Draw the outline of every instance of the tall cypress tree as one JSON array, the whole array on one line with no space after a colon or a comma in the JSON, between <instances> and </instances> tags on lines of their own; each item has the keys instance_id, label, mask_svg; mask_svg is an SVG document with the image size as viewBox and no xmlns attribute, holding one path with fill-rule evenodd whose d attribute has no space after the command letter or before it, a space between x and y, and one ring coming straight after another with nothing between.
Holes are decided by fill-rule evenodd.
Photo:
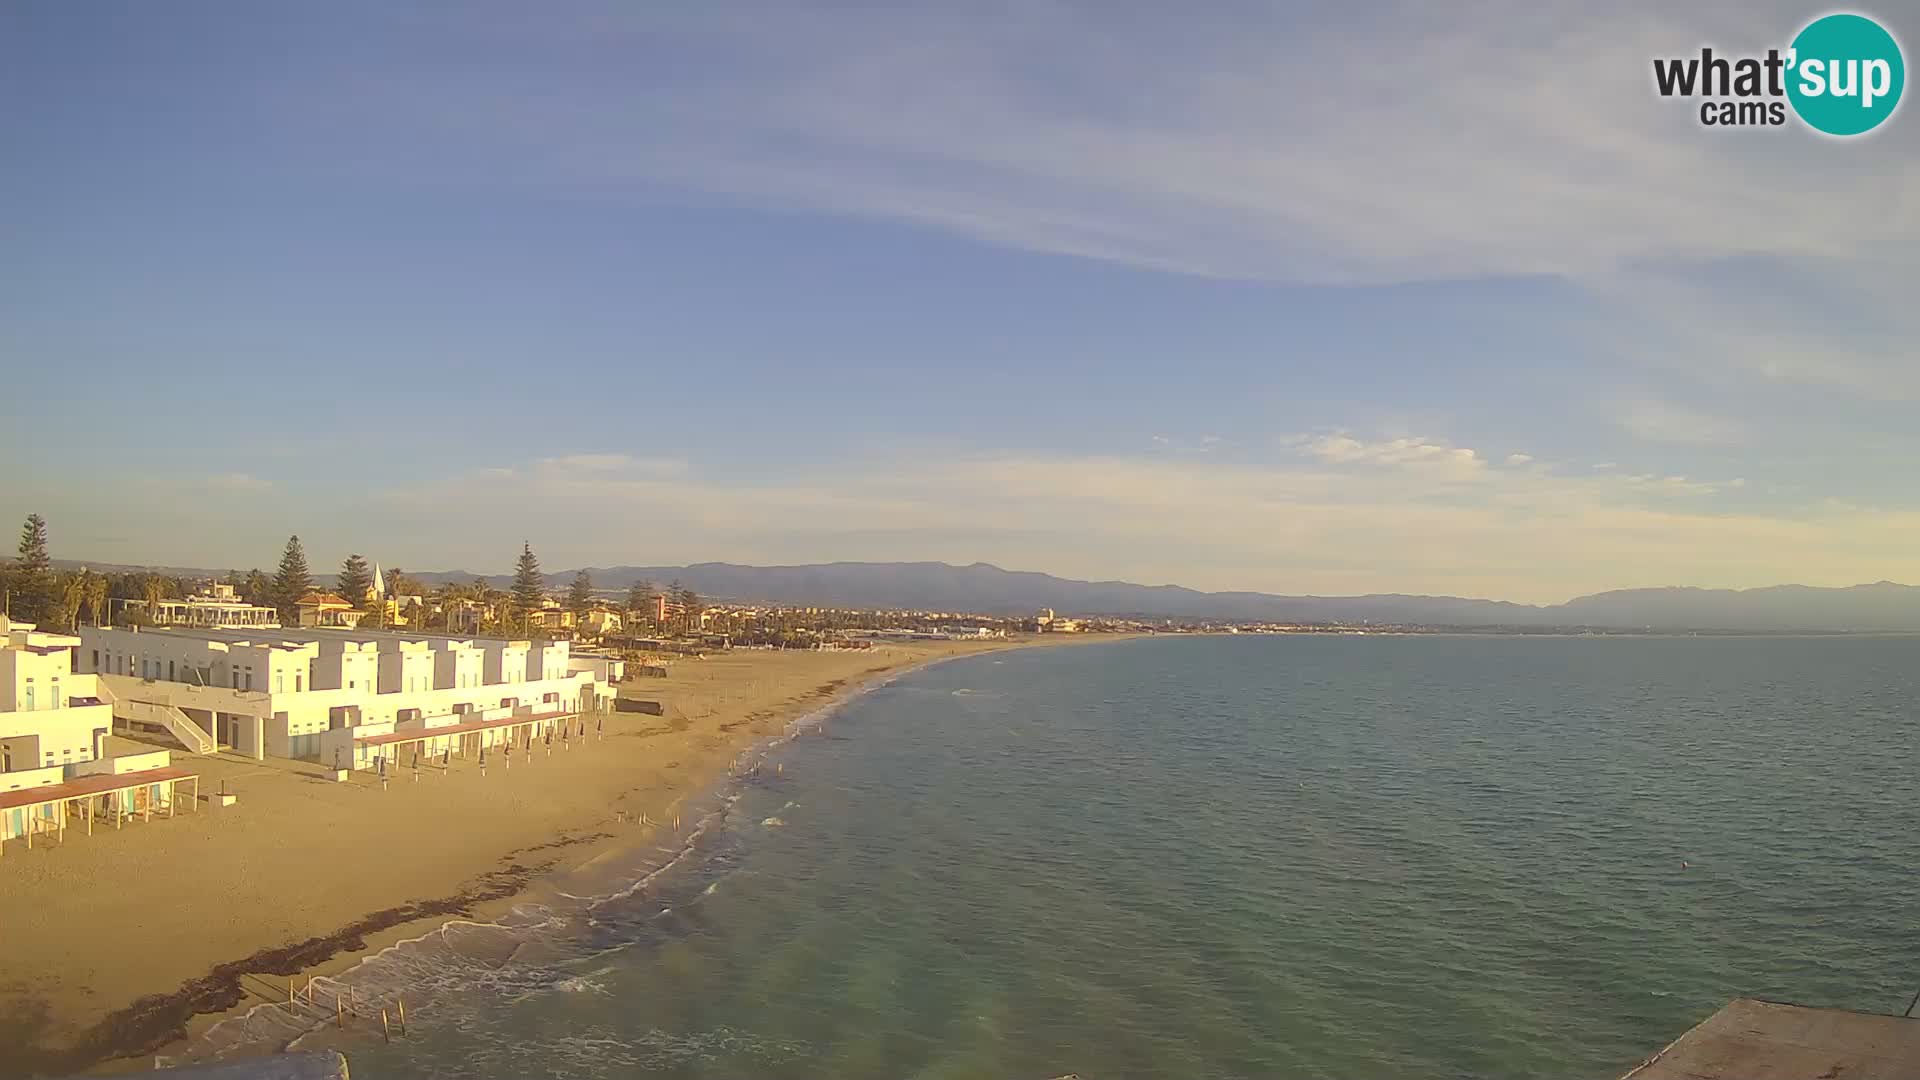
<instances>
[{"instance_id":1,"label":"tall cypress tree","mask_svg":"<svg viewBox=\"0 0 1920 1080\"><path fill-rule=\"evenodd\" d=\"M49 624L58 614L58 597L49 554L46 521L41 515L34 513L25 518L18 550L18 557L11 576L12 602L12 616L21 620L41 624Z\"/></svg>"},{"instance_id":2,"label":"tall cypress tree","mask_svg":"<svg viewBox=\"0 0 1920 1080\"><path fill-rule=\"evenodd\" d=\"M585 614L591 609L593 602L593 588L590 576L587 570L581 569L577 574L570 587L568 597L568 607L578 617L584 618Z\"/></svg>"},{"instance_id":3,"label":"tall cypress tree","mask_svg":"<svg viewBox=\"0 0 1920 1080\"><path fill-rule=\"evenodd\" d=\"M303 547L298 536L293 534L289 539L283 553L273 584L273 596L282 624L291 625L297 620L297 602L313 589L313 582Z\"/></svg>"},{"instance_id":4,"label":"tall cypress tree","mask_svg":"<svg viewBox=\"0 0 1920 1080\"><path fill-rule=\"evenodd\" d=\"M532 552L529 543L523 543L523 551L517 561L516 570L511 590L513 610L525 621L526 614L541 607L544 595L543 579L537 558Z\"/></svg>"},{"instance_id":5,"label":"tall cypress tree","mask_svg":"<svg viewBox=\"0 0 1920 1080\"><path fill-rule=\"evenodd\" d=\"M338 591L345 600L357 608L365 608L372 585L372 573L368 562L362 555L355 553L348 556L344 561L338 579Z\"/></svg>"}]
</instances>

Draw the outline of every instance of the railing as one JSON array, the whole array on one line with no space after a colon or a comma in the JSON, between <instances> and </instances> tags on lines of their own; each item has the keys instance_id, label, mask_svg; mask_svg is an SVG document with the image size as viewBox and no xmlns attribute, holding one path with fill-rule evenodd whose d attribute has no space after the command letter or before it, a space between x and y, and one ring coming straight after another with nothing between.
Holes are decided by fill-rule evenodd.
<instances>
[{"instance_id":1,"label":"railing","mask_svg":"<svg viewBox=\"0 0 1920 1080\"><path fill-rule=\"evenodd\" d=\"M163 728L191 752L199 754L213 753L217 748L216 741L180 709L173 706L130 700L115 704L115 717L132 722L150 724Z\"/></svg>"}]
</instances>

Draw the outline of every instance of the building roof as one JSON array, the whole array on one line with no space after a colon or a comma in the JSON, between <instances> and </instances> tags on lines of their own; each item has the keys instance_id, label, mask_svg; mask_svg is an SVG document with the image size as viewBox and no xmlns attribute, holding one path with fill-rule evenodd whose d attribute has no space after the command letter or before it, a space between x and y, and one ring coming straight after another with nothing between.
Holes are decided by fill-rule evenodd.
<instances>
[{"instance_id":1,"label":"building roof","mask_svg":"<svg viewBox=\"0 0 1920 1080\"><path fill-rule=\"evenodd\" d=\"M0 793L0 810L39 805L119 791L155 783L192 778L198 774L178 766L119 774L97 774L62 783L22 789Z\"/></svg>"},{"instance_id":2,"label":"building roof","mask_svg":"<svg viewBox=\"0 0 1920 1080\"><path fill-rule=\"evenodd\" d=\"M336 606L350 609L353 605L337 594L330 592L313 591L303 596L297 603L301 605Z\"/></svg>"},{"instance_id":3,"label":"building roof","mask_svg":"<svg viewBox=\"0 0 1920 1080\"><path fill-rule=\"evenodd\" d=\"M573 712L556 711L486 720L471 721L431 728L411 727L385 734L357 737L354 742L364 746L380 746L419 741L452 735L457 735L514 726L577 715Z\"/></svg>"}]
</instances>

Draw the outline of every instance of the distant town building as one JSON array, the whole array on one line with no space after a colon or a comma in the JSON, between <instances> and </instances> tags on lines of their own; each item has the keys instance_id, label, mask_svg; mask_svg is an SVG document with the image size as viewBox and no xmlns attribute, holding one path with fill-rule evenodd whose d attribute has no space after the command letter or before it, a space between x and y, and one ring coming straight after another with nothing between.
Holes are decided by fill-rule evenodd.
<instances>
[{"instance_id":1,"label":"distant town building","mask_svg":"<svg viewBox=\"0 0 1920 1080\"><path fill-rule=\"evenodd\" d=\"M622 629L623 621L619 612L605 609L595 609L587 613L582 631L596 637L617 633Z\"/></svg>"},{"instance_id":2,"label":"distant town building","mask_svg":"<svg viewBox=\"0 0 1920 1080\"><path fill-rule=\"evenodd\" d=\"M304 596L297 602L298 626L306 628L354 628L365 615L340 595L330 592L313 591Z\"/></svg>"},{"instance_id":3,"label":"distant town building","mask_svg":"<svg viewBox=\"0 0 1920 1080\"><path fill-rule=\"evenodd\" d=\"M115 621L129 622L128 610L136 613L136 618L156 625L216 628L272 628L280 626L276 609L247 603L238 596L233 586L223 583L212 583L207 588L184 599L162 600L152 606L142 599L116 599L112 601Z\"/></svg>"}]
</instances>

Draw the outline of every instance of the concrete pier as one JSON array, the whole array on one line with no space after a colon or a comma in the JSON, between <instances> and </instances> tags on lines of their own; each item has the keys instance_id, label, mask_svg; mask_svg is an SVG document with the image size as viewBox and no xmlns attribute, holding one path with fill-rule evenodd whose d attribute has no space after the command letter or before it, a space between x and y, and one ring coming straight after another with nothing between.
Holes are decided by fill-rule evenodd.
<instances>
[{"instance_id":1,"label":"concrete pier","mask_svg":"<svg viewBox=\"0 0 1920 1080\"><path fill-rule=\"evenodd\" d=\"M1622 1080L1912 1080L1920 1075L1920 1019L1818 1008L1744 998L1733 1001L1640 1066L1626 1073Z\"/></svg>"}]
</instances>

